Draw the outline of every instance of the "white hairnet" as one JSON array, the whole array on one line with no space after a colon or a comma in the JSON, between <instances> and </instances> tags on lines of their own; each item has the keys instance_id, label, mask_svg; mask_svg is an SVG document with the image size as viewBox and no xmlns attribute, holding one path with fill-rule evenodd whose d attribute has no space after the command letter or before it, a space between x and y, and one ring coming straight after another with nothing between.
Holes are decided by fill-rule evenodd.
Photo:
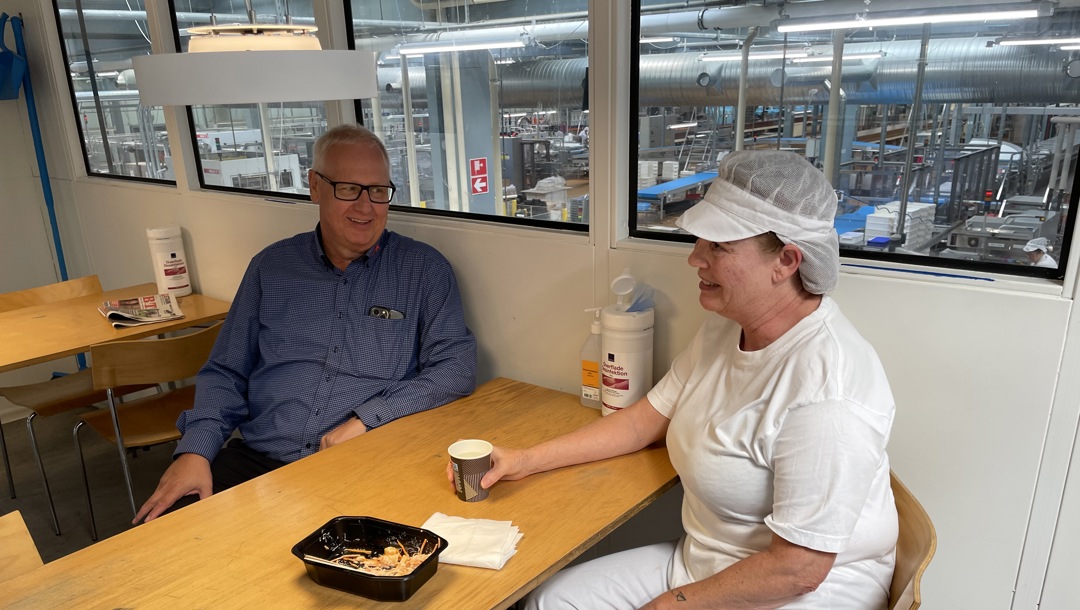
<instances>
[{"instance_id":1,"label":"white hairnet","mask_svg":"<svg viewBox=\"0 0 1080 610\"><path fill-rule=\"evenodd\" d=\"M1048 252L1048 240L1044 237L1038 237L1040 238L1035 238L1028 241L1023 248L1023 252L1032 252L1040 249L1044 253Z\"/></svg>"},{"instance_id":2,"label":"white hairnet","mask_svg":"<svg viewBox=\"0 0 1080 610\"><path fill-rule=\"evenodd\" d=\"M825 294L835 287L839 274L839 241L833 224L837 205L835 192L820 170L795 153L784 151L741 151L727 154L718 166L718 175L702 200L684 213L677 221L678 226L700 238L715 242L735 241L770 232L775 233L784 243L796 245L804 255L799 271L804 288L814 294Z\"/></svg>"}]
</instances>

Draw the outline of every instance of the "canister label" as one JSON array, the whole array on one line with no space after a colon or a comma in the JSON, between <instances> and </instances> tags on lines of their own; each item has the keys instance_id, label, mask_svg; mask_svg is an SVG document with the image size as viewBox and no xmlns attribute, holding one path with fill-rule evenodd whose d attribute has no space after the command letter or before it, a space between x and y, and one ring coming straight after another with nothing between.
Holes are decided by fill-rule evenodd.
<instances>
[{"instance_id":1,"label":"canister label","mask_svg":"<svg viewBox=\"0 0 1080 610\"><path fill-rule=\"evenodd\" d=\"M652 352L650 350L631 353L605 352L602 367L602 402L605 410L615 411L629 406L644 395L651 385L651 372Z\"/></svg>"},{"instance_id":2,"label":"canister label","mask_svg":"<svg viewBox=\"0 0 1080 610\"><path fill-rule=\"evenodd\" d=\"M166 287L169 292L177 291L189 288L188 273L185 260L181 257L176 256L176 253L153 253L157 269L165 281Z\"/></svg>"}]
</instances>

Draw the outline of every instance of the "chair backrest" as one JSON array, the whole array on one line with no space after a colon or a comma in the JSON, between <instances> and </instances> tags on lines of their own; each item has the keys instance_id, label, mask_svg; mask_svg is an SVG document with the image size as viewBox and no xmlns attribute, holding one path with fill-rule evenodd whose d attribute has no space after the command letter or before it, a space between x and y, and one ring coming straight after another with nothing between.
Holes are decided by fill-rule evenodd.
<instances>
[{"instance_id":1,"label":"chair backrest","mask_svg":"<svg viewBox=\"0 0 1080 610\"><path fill-rule=\"evenodd\" d=\"M43 565L40 555L20 513L16 510L0 517L0 582L14 578Z\"/></svg>"},{"instance_id":2,"label":"chair backrest","mask_svg":"<svg viewBox=\"0 0 1080 610\"><path fill-rule=\"evenodd\" d=\"M95 390L150 383L160 383L193 377L205 363L221 329L221 324L217 323L211 327L173 338L117 341L92 346L90 351L92 360L93 381Z\"/></svg>"},{"instance_id":3,"label":"chair backrest","mask_svg":"<svg viewBox=\"0 0 1080 610\"><path fill-rule=\"evenodd\" d=\"M102 289L98 276L91 275L66 281L23 290L0 294L0 312L10 311L16 309L101 293Z\"/></svg>"},{"instance_id":4,"label":"chair backrest","mask_svg":"<svg viewBox=\"0 0 1080 610\"><path fill-rule=\"evenodd\" d=\"M889 610L916 610L921 604L920 581L936 550L937 539L935 529L929 515L910 491L897 477L895 473L891 473L891 484L898 515L899 529L894 572L890 587Z\"/></svg>"}]
</instances>

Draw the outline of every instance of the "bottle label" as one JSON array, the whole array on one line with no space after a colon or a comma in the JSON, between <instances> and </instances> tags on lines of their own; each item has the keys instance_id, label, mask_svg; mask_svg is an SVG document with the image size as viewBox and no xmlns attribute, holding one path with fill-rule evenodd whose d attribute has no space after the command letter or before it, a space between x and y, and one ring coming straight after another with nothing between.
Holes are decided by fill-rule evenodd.
<instances>
[{"instance_id":1,"label":"bottle label","mask_svg":"<svg viewBox=\"0 0 1080 610\"><path fill-rule=\"evenodd\" d=\"M581 370L582 378L581 383L583 388L587 386L599 390L600 384L600 370L599 363L595 361L585 360L581 360Z\"/></svg>"},{"instance_id":2,"label":"bottle label","mask_svg":"<svg viewBox=\"0 0 1080 610\"><path fill-rule=\"evenodd\" d=\"M602 367L602 398L603 406L611 410L617 410L629 406L644 395L651 385L651 374L652 352L650 350L642 352L622 353L607 352Z\"/></svg>"}]
</instances>

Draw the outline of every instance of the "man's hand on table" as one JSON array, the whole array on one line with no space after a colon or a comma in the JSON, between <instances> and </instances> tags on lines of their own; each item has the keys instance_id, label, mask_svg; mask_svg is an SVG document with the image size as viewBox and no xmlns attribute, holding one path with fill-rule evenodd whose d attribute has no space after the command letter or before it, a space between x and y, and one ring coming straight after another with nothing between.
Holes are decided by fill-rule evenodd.
<instances>
[{"instance_id":1,"label":"man's hand on table","mask_svg":"<svg viewBox=\"0 0 1080 610\"><path fill-rule=\"evenodd\" d=\"M190 453L185 453L176 458L162 476L155 491L139 510L132 523L137 524L144 519L148 522L158 517L183 496L197 494L201 500L212 494L213 484L209 461L201 455Z\"/></svg>"},{"instance_id":2,"label":"man's hand on table","mask_svg":"<svg viewBox=\"0 0 1080 610\"><path fill-rule=\"evenodd\" d=\"M367 429L365 424L358 418L354 417L349 417L345 422L331 430L321 438L320 445L320 451L341 443L361 435L365 433Z\"/></svg>"}]
</instances>

